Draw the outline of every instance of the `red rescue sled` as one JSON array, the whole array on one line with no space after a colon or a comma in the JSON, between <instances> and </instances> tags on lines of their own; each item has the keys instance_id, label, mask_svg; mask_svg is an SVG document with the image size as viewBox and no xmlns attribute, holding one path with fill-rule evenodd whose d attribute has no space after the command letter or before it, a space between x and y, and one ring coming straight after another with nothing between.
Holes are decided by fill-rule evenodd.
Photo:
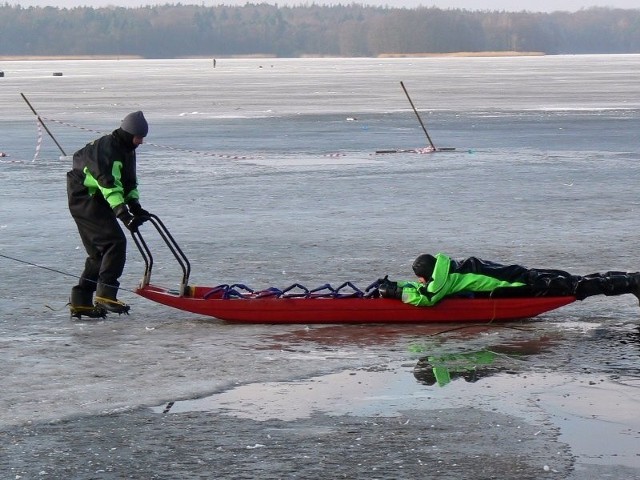
<instances>
[{"instance_id":1,"label":"red rescue sled","mask_svg":"<svg viewBox=\"0 0 640 480\"><path fill-rule=\"evenodd\" d=\"M190 264L178 245L158 217L151 214L151 221L167 244L183 269L183 277L178 291L150 284L153 258L139 231L133 233L133 238L145 261L145 275L136 293L148 299L177 309L233 322L256 323L319 323L411 323L507 321L533 317L569 304L576 300L573 296L551 297L497 298L448 298L431 307L418 307L403 303L399 300L377 297L370 287L364 293L348 282L336 290L327 285L312 292L299 285L295 285L284 291L275 290L241 292L242 285L222 285L214 287L188 286ZM293 287L300 287L304 293L294 293ZM351 289L347 292L343 291L345 286ZM328 292L318 293L328 288Z\"/></svg>"}]
</instances>

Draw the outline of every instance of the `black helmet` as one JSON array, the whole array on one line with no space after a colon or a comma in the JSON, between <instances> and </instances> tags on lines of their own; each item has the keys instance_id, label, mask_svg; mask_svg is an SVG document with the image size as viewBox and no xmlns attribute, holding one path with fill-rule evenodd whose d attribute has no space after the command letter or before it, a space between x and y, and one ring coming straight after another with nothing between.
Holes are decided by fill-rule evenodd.
<instances>
[{"instance_id":1,"label":"black helmet","mask_svg":"<svg viewBox=\"0 0 640 480\"><path fill-rule=\"evenodd\" d=\"M414 272L416 276L425 278L427 280L431 278L436 262L436 258L429 254L422 254L416 258L412 266Z\"/></svg>"}]
</instances>

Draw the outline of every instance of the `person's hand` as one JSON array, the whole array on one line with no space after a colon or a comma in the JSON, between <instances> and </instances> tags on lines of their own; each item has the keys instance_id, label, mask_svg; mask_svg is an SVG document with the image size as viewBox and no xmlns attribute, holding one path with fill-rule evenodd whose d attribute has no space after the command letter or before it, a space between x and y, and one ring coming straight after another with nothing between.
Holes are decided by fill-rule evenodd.
<instances>
[{"instance_id":1,"label":"person's hand","mask_svg":"<svg viewBox=\"0 0 640 480\"><path fill-rule=\"evenodd\" d=\"M114 209L114 212L117 218L124 224L126 228L133 232L137 231L139 226L148 218L136 216L132 215L129 210L125 204L121 204Z\"/></svg>"},{"instance_id":2,"label":"person's hand","mask_svg":"<svg viewBox=\"0 0 640 480\"><path fill-rule=\"evenodd\" d=\"M147 216L147 217L151 215L148 211L143 208L137 199L129 202L128 205L130 212L135 216Z\"/></svg>"},{"instance_id":3,"label":"person's hand","mask_svg":"<svg viewBox=\"0 0 640 480\"><path fill-rule=\"evenodd\" d=\"M402 288L398 286L397 282L390 281L386 276L385 278L381 280L378 289L380 296L384 298L402 299Z\"/></svg>"}]
</instances>

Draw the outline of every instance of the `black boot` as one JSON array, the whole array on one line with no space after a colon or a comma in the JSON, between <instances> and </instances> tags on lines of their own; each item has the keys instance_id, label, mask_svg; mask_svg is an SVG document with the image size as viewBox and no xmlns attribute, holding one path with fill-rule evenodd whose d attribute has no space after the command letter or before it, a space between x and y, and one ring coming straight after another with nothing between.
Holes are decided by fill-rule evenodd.
<instances>
[{"instance_id":1,"label":"black boot","mask_svg":"<svg viewBox=\"0 0 640 480\"><path fill-rule=\"evenodd\" d=\"M640 306L640 273L632 273L627 275L629 283L629 292L627 293L632 293L638 300Z\"/></svg>"},{"instance_id":2,"label":"black boot","mask_svg":"<svg viewBox=\"0 0 640 480\"><path fill-rule=\"evenodd\" d=\"M71 317L80 319L83 315L90 318L106 318L106 311L102 308L92 303L93 291L85 289L78 285L77 285L72 288L69 304Z\"/></svg>"},{"instance_id":3,"label":"black boot","mask_svg":"<svg viewBox=\"0 0 640 480\"><path fill-rule=\"evenodd\" d=\"M612 272L607 272L604 274L593 274L582 277L577 286L576 291L576 295L580 300L590 296L602 294L608 296L614 296L626 294L633 294L638 300L640 305L640 273Z\"/></svg>"},{"instance_id":4,"label":"black boot","mask_svg":"<svg viewBox=\"0 0 640 480\"><path fill-rule=\"evenodd\" d=\"M116 299L118 288L117 286L107 285L100 283L98 283L95 302L96 306L102 308L108 312L120 314L129 314L130 306Z\"/></svg>"}]
</instances>

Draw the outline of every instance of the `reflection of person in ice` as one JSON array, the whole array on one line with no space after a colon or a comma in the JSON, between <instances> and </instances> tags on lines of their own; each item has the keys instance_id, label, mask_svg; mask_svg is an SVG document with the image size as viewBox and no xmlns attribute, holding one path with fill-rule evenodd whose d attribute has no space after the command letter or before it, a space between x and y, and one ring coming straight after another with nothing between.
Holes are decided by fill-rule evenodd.
<instances>
[{"instance_id":1,"label":"reflection of person in ice","mask_svg":"<svg viewBox=\"0 0 640 480\"><path fill-rule=\"evenodd\" d=\"M547 336L533 341L514 342L507 345L495 345L483 350L472 352L453 353L440 355L430 355L420 358L414 369L414 376L418 382L429 386L436 385L443 387L455 379L462 378L467 382L475 382L483 378L491 376L509 369L509 365L495 363L500 358L516 358L541 352L547 346L551 343Z\"/></svg>"},{"instance_id":2,"label":"reflection of person in ice","mask_svg":"<svg viewBox=\"0 0 640 480\"><path fill-rule=\"evenodd\" d=\"M405 303L418 306L433 306L447 296L458 295L489 295L493 297L516 296L529 297L552 296L574 296L580 300L596 295L614 296L612 295L634 294L640 301L640 273L632 273L613 271L592 274L584 276L574 275L561 270L541 269L532 269L519 265L504 265L474 257L470 257L463 260L454 260L444 254L440 253L435 255L424 254L417 257L413 264L413 270L419 281L391 281L386 278L379 280L378 291L382 297L400 299Z\"/></svg>"},{"instance_id":3,"label":"reflection of person in ice","mask_svg":"<svg viewBox=\"0 0 640 480\"><path fill-rule=\"evenodd\" d=\"M463 378L468 382L476 382L481 378L495 374L498 370L488 367L495 361L496 353L489 350L484 350L477 352L454 354L450 354L438 356L427 356L420 359L414 368L414 376L420 383L431 386L436 384L441 387L445 386L453 380L459 378Z\"/></svg>"}]
</instances>

